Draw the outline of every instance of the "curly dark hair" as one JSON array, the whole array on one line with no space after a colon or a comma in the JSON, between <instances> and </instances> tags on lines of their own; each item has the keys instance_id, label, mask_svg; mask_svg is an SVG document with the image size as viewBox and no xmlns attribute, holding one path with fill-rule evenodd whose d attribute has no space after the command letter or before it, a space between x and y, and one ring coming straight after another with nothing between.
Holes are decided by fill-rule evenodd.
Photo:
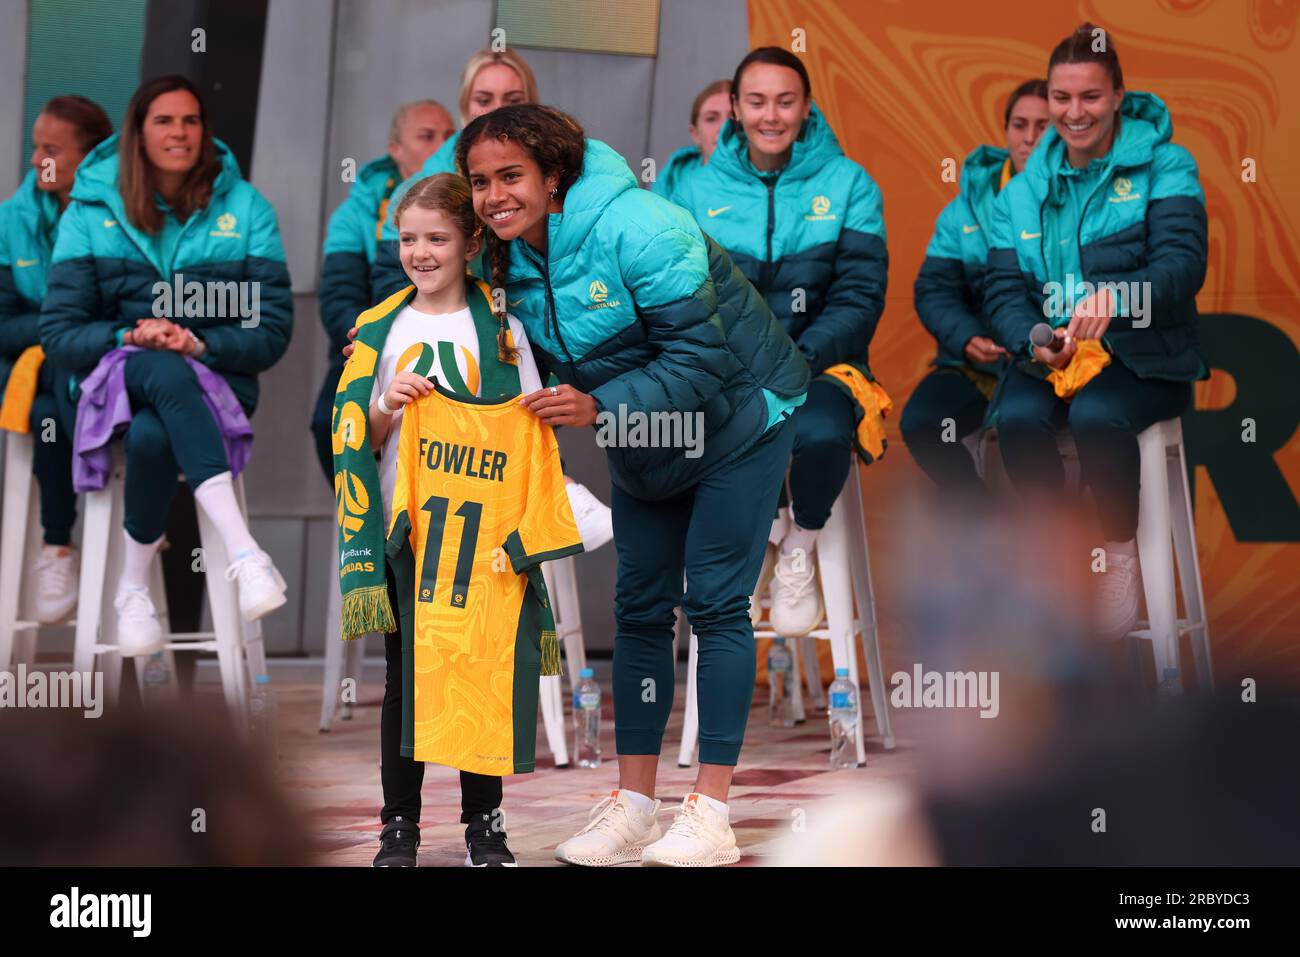
<instances>
[{"instance_id":1,"label":"curly dark hair","mask_svg":"<svg viewBox=\"0 0 1300 957\"><path fill-rule=\"evenodd\" d=\"M511 140L519 144L539 167L543 177L558 174L559 180L554 195L562 201L568 190L581 174L586 143L585 132L576 119L557 109L537 104L516 104L501 107L475 119L463 129L456 146L456 164L462 176L469 177L467 159L470 148L485 139ZM493 290L504 290L508 278L509 242L496 237L489 225L486 231L487 255ZM498 345L503 357L515 355L507 340L507 321L503 295L493 293L493 309L499 324Z\"/></svg>"}]
</instances>

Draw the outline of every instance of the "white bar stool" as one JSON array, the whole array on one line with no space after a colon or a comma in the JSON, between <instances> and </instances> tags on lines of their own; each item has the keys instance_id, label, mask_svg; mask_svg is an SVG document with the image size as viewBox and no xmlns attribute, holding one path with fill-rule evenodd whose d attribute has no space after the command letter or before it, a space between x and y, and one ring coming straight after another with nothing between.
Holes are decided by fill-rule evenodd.
<instances>
[{"instance_id":1,"label":"white bar stool","mask_svg":"<svg viewBox=\"0 0 1300 957\"><path fill-rule=\"evenodd\" d=\"M869 549L860 484L860 469L856 460L844 488L834 504L830 518L817 538L816 555L825 613L825 623L806 637L830 640L835 668L848 668L850 681L860 687L854 638L861 638L877 730L887 751L895 747L885 687L873 587L870 570ZM678 764L683 768L693 763L698 736L698 707L696 681L698 654L697 637L691 632L686 707ZM794 655L795 718L802 716L802 685L798 672L800 654ZM861 710L857 725L857 764L866 764ZM756 639L778 637L765 618L754 632ZM812 661L807 667L820 686L820 675L814 650Z\"/></svg>"},{"instance_id":2,"label":"white bar stool","mask_svg":"<svg viewBox=\"0 0 1300 957\"><path fill-rule=\"evenodd\" d=\"M120 689L122 662L118 649L113 593L122 568L122 528L124 508L125 457L120 441L113 444L113 465L105 489L85 493L81 572L73 667L79 671L92 671L101 656L108 701L116 702ZM161 562L155 559L151 574L150 592L166 636L165 651L170 672L176 674L170 657L173 651L212 651L217 653L225 701L240 733L247 733L247 705L251 678L248 670L264 675L266 666L260 623L245 623L239 611L237 586L224 577L229 561L220 533L202 507L196 507L212 631L181 633L171 631L162 579ZM247 515L242 476L233 480L241 511Z\"/></svg>"},{"instance_id":3,"label":"white bar stool","mask_svg":"<svg viewBox=\"0 0 1300 957\"><path fill-rule=\"evenodd\" d=\"M1158 679L1172 682L1169 690L1181 690L1180 641L1184 635L1189 636L1199 688L1204 692L1213 691L1213 671L1202 581L1196 544L1194 519L1180 419L1174 418L1156 423L1137 435L1141 458L1141 480L1137 541L1147 616L1128 637L1151 640ZM1181 592L1185 617L1178 617L1177 592ZM1174 576L1176 563L1177 589Z\"/></svg>"},{"instance_id":4,"label":"white bar stool","mask_svg":"<svg viewBox=\"0 0 1300 957\"><path fill-rule=\"evenodd\" d=\"M1213 670L1203 589L1195 538L1195 528L1180 417L1155 423L1137 435L1140 453L1139 521L1136 539L1143 584L1146 615L1127 638L1151 640L1158 682L1169 680L1168 691L1181 691L1179 653L1181 637L1189 635L1198 684L1203 691L1213 691ZM1081 480L1076 446L1068 430L1061 430L1056 439L1065 464L1067 487L1078 489ZM982 445L982 464L989 465L996 450L996 430L989 430ZM1185 617L1177 617L1177 592L1181 592ZM1134 645L1134 671L1140 674L1140 662ZM1177 573L1177 591L1174 580L1175 562Z\"/></svg>"},{"instance_id":5,"label":"white bar stool","mask_svg":"<svg viewBox=\"0 0 1300 957\"><path fill-rule=\"evenodd\" d=\"M564 652L571 689L578 687L580 670L586 666L575 561L572 555L542 564L542 572L550 600L557 637ZM539 698L547 741L557 767L563 767L569 764L564 706L564 697L561 676L542 676L540 685Z\"/></svg>"},{"instance_id":6,"label":"white bar stool","mask_svg":"<svg viewBox=\"0 0 1300 957\"><path fill-rule=\"evenodd\" d=\"M9 670L12 664L34 665L38 624L31 615L29 606L32 583L23 589L24 570L33 568L42 537L37 490L32 471L33 437L27 434L2 432L5 438L5 460L3 490L3 515L0 527L0 670Z\"/></svg>"}]
</instances>

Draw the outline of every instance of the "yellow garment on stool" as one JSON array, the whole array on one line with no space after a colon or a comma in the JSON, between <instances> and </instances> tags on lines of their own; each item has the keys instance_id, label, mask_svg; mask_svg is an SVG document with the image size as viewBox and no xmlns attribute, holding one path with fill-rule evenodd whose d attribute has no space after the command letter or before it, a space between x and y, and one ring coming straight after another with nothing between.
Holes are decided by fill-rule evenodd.
<instances>
[{"instance_id":1,"label":"yellow garment on stool","mask_svg":"<svg viewBox=\"0 0 1300 957\"><path fill-rule=\"evenodd\" d=\"M1071 398L1094 377L1110 364L1110 355L1098 339L1076 340L1078 350L1064 369L1051 371L1047 378L1053 384L1057 397L1066 400Z\"/></svg>"},{"instance_id":2,"label":"yellow garment on stool","mask_svg":"<svg viewBox=\"0 0 1300 957\"><path fill-rule=\"evenodd\" d=\"M25 348L16 361L11 372L0 407L0 428L24 435L29 432L31 410L37 390L39 374L45 355L40 345Z\"/></svg>"},{"instance_id":3,"label":"yellow garment on stool","mask_svg":"<svg viewBox=\"0 0 1300 957\"><path fill-rule=\"evenodd\" d=\"M857 404L860 414L855 435L855 445L860 455L869 463L881 458L887 446L883 417L892 410L892 401L883 388L850 363L841 363L827 369L823 374L832 377L847 389Z\"/></svg>"}]
</instances>

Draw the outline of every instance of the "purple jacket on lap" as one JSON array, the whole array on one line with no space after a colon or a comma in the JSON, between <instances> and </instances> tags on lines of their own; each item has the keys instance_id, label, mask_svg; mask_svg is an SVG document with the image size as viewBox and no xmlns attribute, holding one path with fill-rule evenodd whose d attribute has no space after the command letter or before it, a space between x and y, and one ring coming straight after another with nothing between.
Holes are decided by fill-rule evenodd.
<instances>
[{"instance_id":1,"label":"purple jacket on lap","mask_svg":"<svg viewBox=\"0 0 1300 957\"><path fill-rule=\"evenodd\" d=\"M132 416L125 380L125 360L132 352L144 351L139 346L123 346L108 352L80 385L73 449L73 472L74 490L78 493L103 489L107 483L112 465L111 441L124 431ZM196 376L206 404L220 432L232 475L237 476L244 470L251 455L253 432L241 405L226 380L205 365L189 357L184 357Z\"/></svg>"}]
</instances>

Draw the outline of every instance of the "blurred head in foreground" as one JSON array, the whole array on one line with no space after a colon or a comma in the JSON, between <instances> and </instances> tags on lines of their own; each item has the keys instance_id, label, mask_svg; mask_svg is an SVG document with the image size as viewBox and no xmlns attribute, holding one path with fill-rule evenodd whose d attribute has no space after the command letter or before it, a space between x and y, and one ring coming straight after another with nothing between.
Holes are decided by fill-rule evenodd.
<instances>
[{"instance_id":1,"label":"blurred head in foreground","mask_svg":"<svg viewBox=\"0 0 1300 957\"><path fill-rule=\"evenodd\" d=\"M955 525L934 508L906 519L907 557L896 564L892 606L901 610L904 641L887 655L884 669L892 716L916 774L879 773L853 772L854 790L806 811L806 830L788 836L774 862L791 865L1166 865L1300 865L1300 830L1294 823L1300 800L1300 768L1294 760L1295 741L1300 739L1300 703L1293 689L1259 678L1258 701L1222 674L1216 695L1196 691L1189 673L1187 694L1157 702L1148 678L1129 675L1125 645L1090 638L1087 619L1090 529L1065 510L1036 511L1021 501ZM990 701L953 700L951 680L924 705L918 692L901 693L921 675L992 677L981 686L995 691Z\"/></svg>"},{"instance_id":2,"label":"blurred head in foreground","mask_svg":"<svg viewBox=\"0 0 1300 957\"><path fill-rule=\"evenodd\" d=\"M0 711L0 866L290 866L310 863L308 842L290 805L277 789L265 765L235 740L228 717L189 709L185 711L114 709L91 721L76 710Z\"/></svg>"}]
</instances>

